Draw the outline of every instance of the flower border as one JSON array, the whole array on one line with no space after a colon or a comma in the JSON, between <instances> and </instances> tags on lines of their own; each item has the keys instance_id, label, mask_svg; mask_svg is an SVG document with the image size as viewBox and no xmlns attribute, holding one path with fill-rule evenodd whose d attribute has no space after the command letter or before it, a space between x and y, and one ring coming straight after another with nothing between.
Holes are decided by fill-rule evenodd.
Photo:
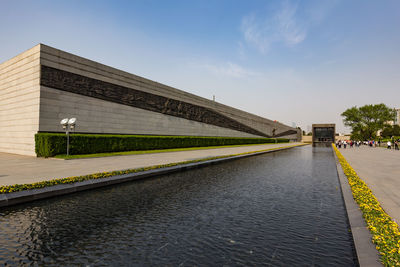
<instances>
[{"instance_id":1,"label":"flower border","mask_svg":"<svg viewBox=\"0 0 400 267\"><path fill-rule=\"evenodd\" d=\"M375 245L381 256L381 262L386 266L400 266L400 233L398 225L383 209L377 199L373 194L364 181L362 181L355 171L346 160L333 143L332 146L336 154L344 172L348 179L348 181L352 191L353 197L359 206L363 214L363 217L372 235L372 241Z\"/></svg>"}]
</instances>

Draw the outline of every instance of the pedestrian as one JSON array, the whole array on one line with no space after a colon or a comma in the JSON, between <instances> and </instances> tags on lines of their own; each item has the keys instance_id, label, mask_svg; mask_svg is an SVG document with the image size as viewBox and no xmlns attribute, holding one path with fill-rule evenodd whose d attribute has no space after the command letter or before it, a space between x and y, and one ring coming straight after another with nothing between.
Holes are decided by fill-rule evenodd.
<instances>
[{"instance_id":1,"label":"pedestrian","mask_svg":"<svg viewBox=\"0 0 400 267\"><path fill-rule=\"evenodd\" d=\"M344 149L346 149L347 141L343 141L343 145Z\"/></svg>"},{"instance_id":2,"label":"pedestrian","mask_svg":"<svg viewBox=\"0 0 400 267\"><path fill-rule=\"evenodd\" d=\"M395 150L399 150L399 140L397 140L394 142Z\"/></svg>"},{"instance_id":3,"label":"pedestrian","mask_svg":"<svg viewBox=\"0 0 400 267\"><path fill-rule=\"evenodd\" d=\"M391 149L391 142L389 140L387 143L387 149Z\"/></svg>"}]
</instances>

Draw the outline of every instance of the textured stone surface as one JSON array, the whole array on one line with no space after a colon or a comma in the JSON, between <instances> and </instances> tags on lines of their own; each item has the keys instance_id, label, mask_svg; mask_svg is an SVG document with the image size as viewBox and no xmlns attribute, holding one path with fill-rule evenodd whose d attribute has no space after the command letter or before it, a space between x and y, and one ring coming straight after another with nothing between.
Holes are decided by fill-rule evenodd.
<instances>
[{"instance_id":1,"label":"textured stone surface","mask_svg":"<svg viewBox=\"0 0 400 267\"><path fill-rule=\"evenodd\" d=\"M272 136L272 130L275 129L276 135L289 130L298 130L276 121L270 120L266 118L213 101L158 82L154 81L123 71L105 65L82 57L77 56L67 52L44 45L41 45L41 53L40 58L41 64L95 79L154 94L208 108L236 121L263 133ZM299 138L295 133L284 137L296 140Z\"/></svg>"},{"instance_id":2,"label":"textured stone surface","mask_svg":"<svg viewBox=\"0 0 400 267\"><path fill-rule=\"evenodd\" d=\"M62 118L69 117L74 117L78 118L76 131L84 133L106 133L133 134L172 135L178 135L219 136L242 137L259 137L250 134L230 129L199 122L155 112L102 100L42 86L41 87L40 120L40 126L39 131L46 132L61 132L62 128L59 123Z\"/></svg>"},{"instance_id":3,"label":"textured stone surface","mask_svg":"<svg viewBox=\"0 0 400 267\"><path fill-rule=\"evenodd\" d=\"M273 136L276 137L281 137L291 135L297 134L297 131L295 130L286 130L288 131L281 132Z\"/></svg>"},{"instance_id":4,"label":"textured stone surface","mask_svg":"<svg viewBox=\"0 0 400 267\"><path fill-rule=\"evenodd\" d=\"M0 151L4 152L28 155L35 155L34 148L34 134L37 132L39 123L39 99L40 95L39 76L40 71L39 60L39 47L37 46L9 60L0 64Z\"/></svg>"},{"instance_id":5,"label":"textured stone surface","mask_svg":"<svg viewBox=\"0 0 400 267\"><path fill-rule=\"evenodd\" d=\"M297 140L297 130L283 124L232 107L126 72L41 44L40 44L0 64L0 151L4 152L28 155L34 155L34 134L38 131L50 131L61 132L58 119L74 116L78 118L79 129L84 132L137 134L155 134L248 137L273 136ZM69 85L71 91L63 91L52 86L48 87L40 84L41 68L48 67L69 73L77 79L68 80L63 78L58 86L64 88ZM98 84L107 85L105 90Z\"/></svg>"},{"instance_id":6,"label":"textured stone surface","mask_svg":"<svg viewBox=\"0 0 400 267\"><path fill-rule=\"evenodd\" d=\"M340 151L362 180L366 183L380 203L384 210L399 224L400 222L400 167L399 163L400 155L400 151L379 147L362 146L358 148L349 148L344 149L342 145Z\"/></svg>"},{"instance_id":7,"label":"textured stone surface","mask_svg":"<svg viewBox=\"0 0 400 267\"><path fill-rule=\"evenodd\" d=\"M265 137L270 137L270 136L251 128L232 119L207 108L181 101L129 88L106 82L90 78L80 75L45 66L41 66L41 85L69 92L96 98L112 102L126 105L178 117L231 129Z\"/></svg>"}]
</instances>

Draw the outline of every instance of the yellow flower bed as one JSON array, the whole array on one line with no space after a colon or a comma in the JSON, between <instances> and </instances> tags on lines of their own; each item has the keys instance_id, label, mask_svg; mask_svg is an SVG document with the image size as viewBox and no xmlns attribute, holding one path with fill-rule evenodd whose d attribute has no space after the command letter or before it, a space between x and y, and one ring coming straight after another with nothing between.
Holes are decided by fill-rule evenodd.
<instances>
[{"instance_id":1,"label":"yellow flower bed","mask_svg":"<svg viewBox=\"0 0 400 267\"><path fill-rule=\"evenodd\" d=\"M400 232L397 223L393 221L391 217L384 211L379 202L365 183L360 179L355 171L348 163L335 146L333 144L333 147L350 185L352 191L353 197L358 204L362 212L364 218L373 237L372 241L376 245L376 249L380 252L382 263L386 266L400 266Z\"/></svg>"},{"instance_id":2,"label":"yellow flower bed","mask_svg":"<svg viewBox=\"0 0 400 267\"><path fill-rule=\"evenodd\" d=\"M167 164L151 166L149 167L108 172L98 173L88 175L63 178L59 179L55 179L44 181L28 184L18 184L7 186L0 186L0 194L16 192L26 190L37 189L46 187L51 186L63 184L70 184L87 180L104 178L121 175L139 172L161 168L170 167L184 164L200 162L210 160L230 157L249 154L260 152L265 152L267 151L304 145L302 144L298 145L294 145L290 146L273 148L262 150L229 155L223 156L211 157L203 159L187 161Z\"/></svg>"}]
</instances>

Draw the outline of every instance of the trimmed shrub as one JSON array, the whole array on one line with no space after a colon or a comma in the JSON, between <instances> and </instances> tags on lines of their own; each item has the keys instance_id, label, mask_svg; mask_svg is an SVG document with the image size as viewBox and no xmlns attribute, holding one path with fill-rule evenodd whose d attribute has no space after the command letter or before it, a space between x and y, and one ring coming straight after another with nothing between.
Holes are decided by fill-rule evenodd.
<instances>
[{"instance_id":1,"label":"trimmed shrub","mask_svg":"<svg viewBox=\"0 0 400 267\"><path fill-rule=\"evenodd\" d=\"M156 136L134 135L112 135L90 134L70 134L70 154L73 155L112 152L117 152L143 150L164 149L194 147L218 146L231 145L253 144L272 143L282 143L289 142L289 139L277 138L279 139L269 138L248 138L226 137L209 137L187 136ZM61 154L66 154L66 148L67 138L65 134L59 133L37 133L35 136L35 150L38 157L50 157Z\"/></svg>"}]
</instances>

